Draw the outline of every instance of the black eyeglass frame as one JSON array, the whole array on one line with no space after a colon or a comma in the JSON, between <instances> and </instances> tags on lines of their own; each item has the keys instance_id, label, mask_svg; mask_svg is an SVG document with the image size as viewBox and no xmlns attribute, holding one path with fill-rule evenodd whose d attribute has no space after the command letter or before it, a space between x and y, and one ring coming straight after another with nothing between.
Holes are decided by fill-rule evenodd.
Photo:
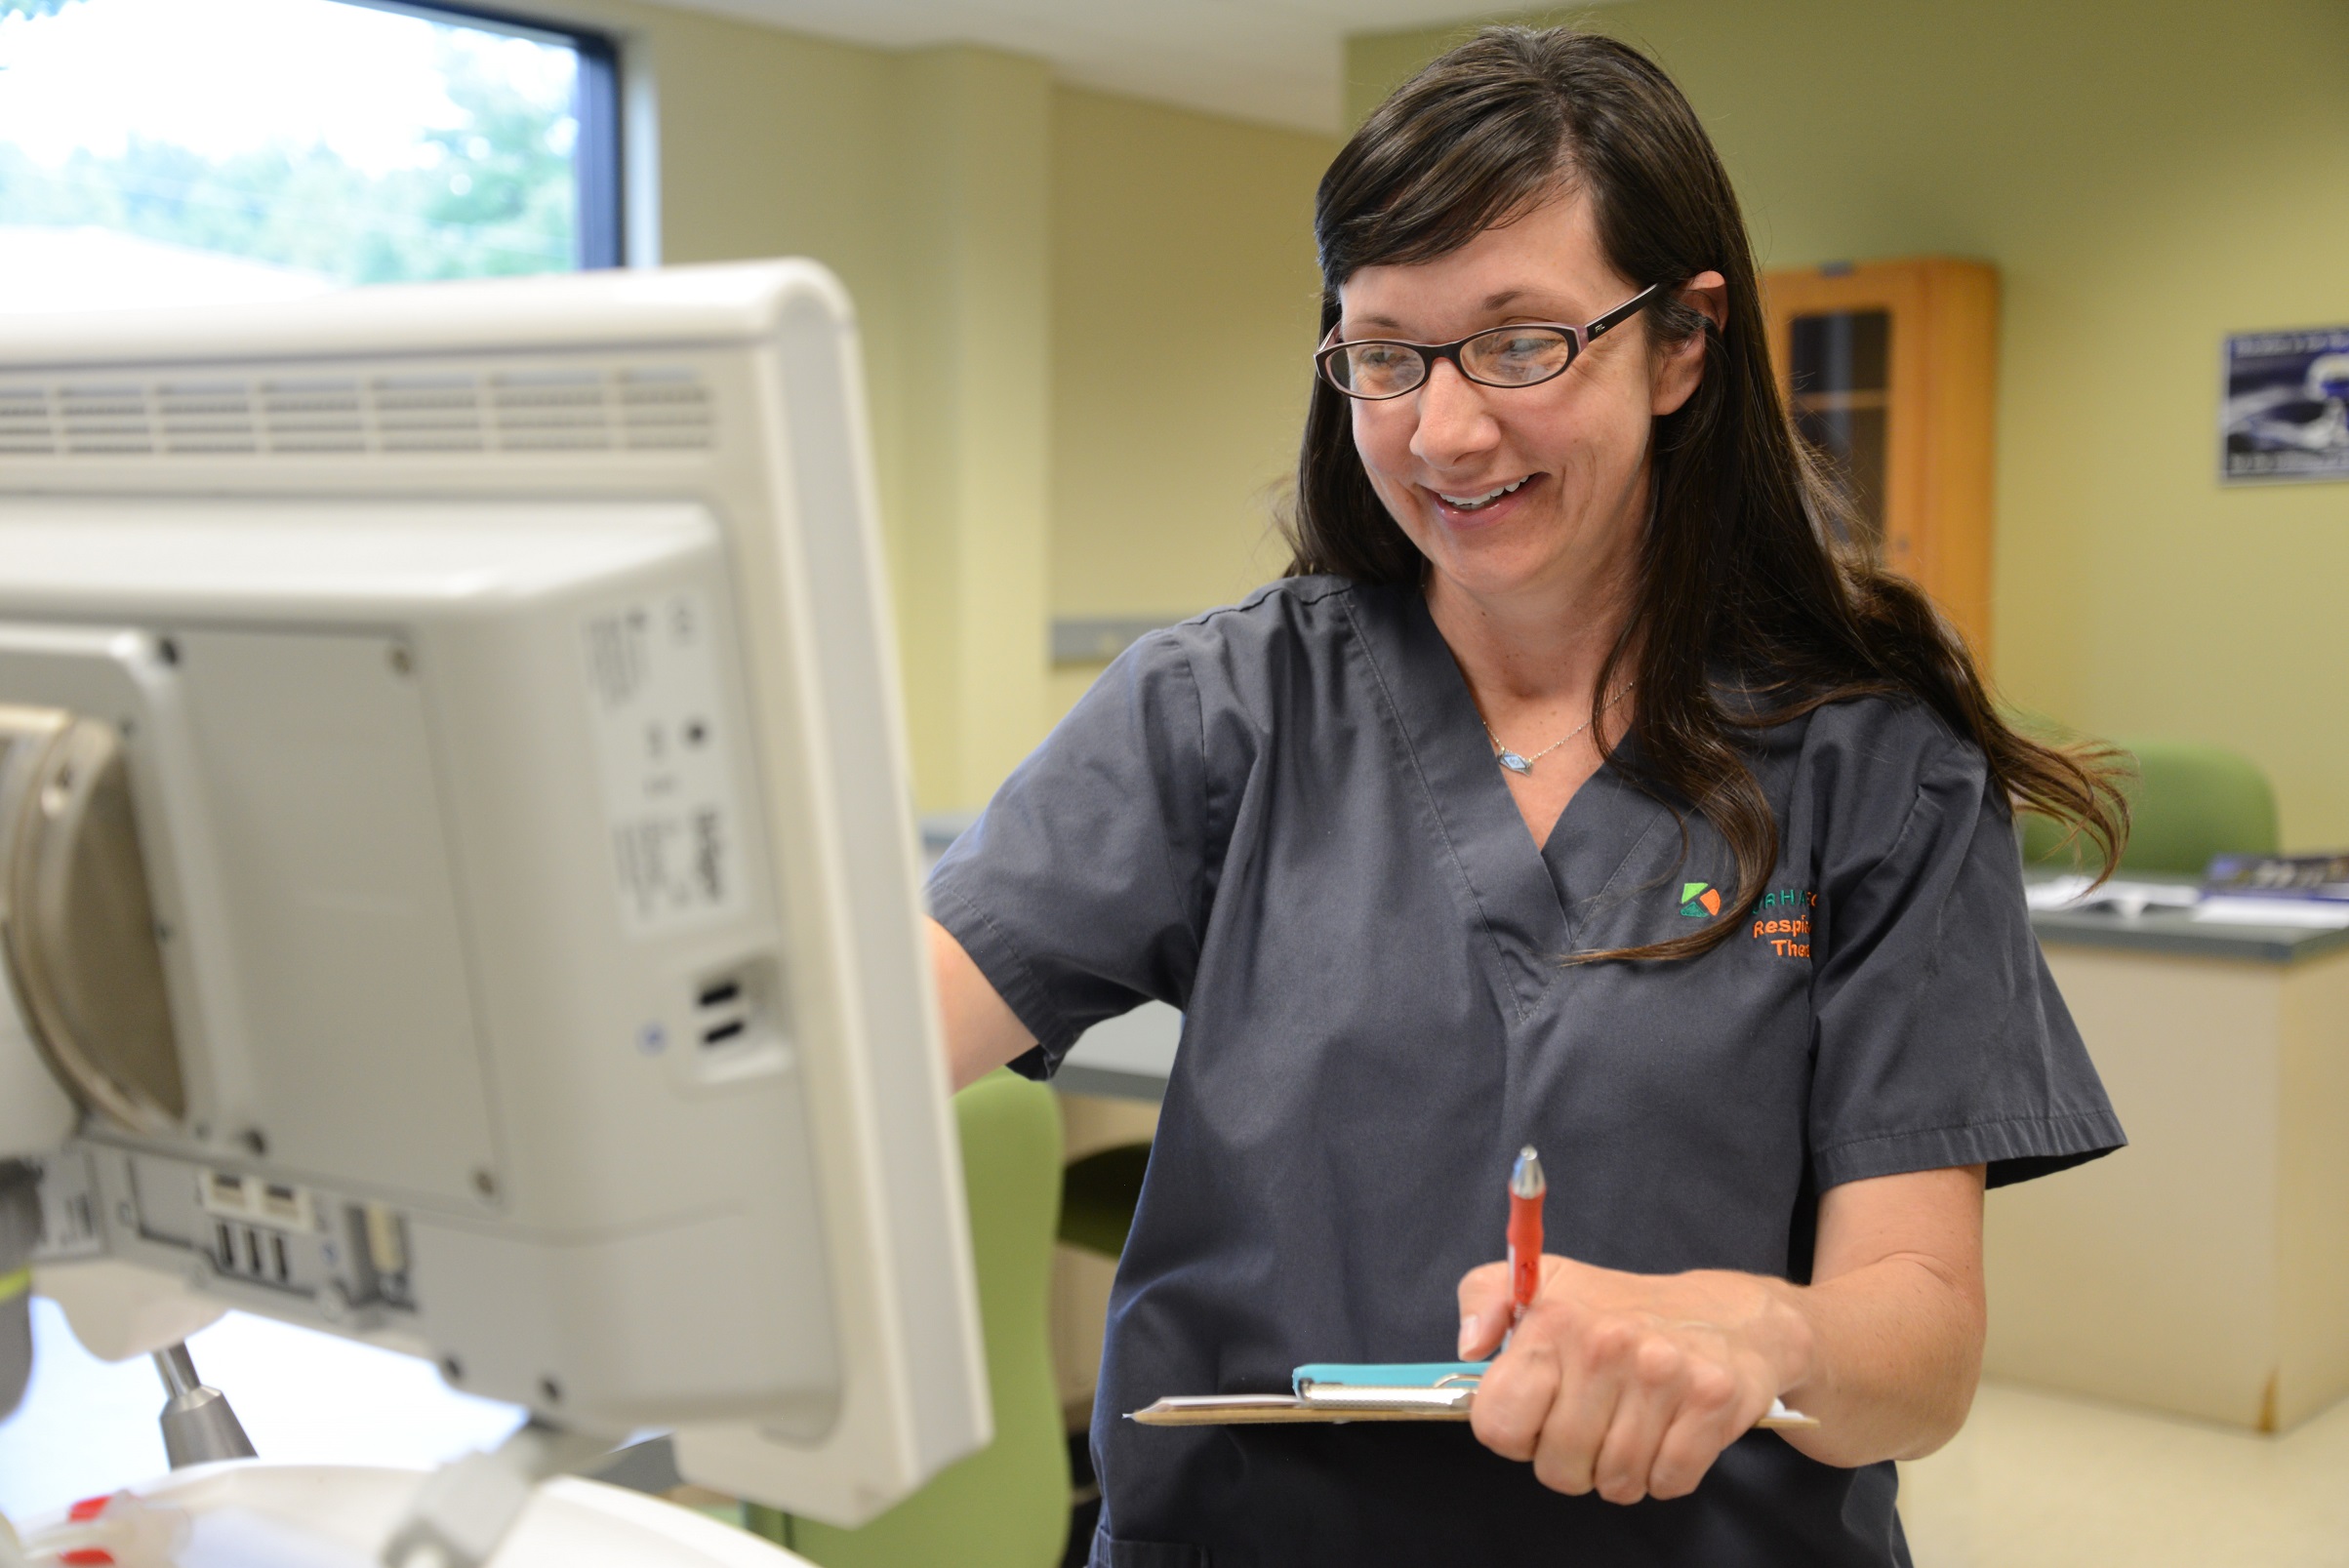
<instances>
[{"instance_id":1,"label":"black eyeglass frame","mask_svg":"<svg viewBox=\"0 0 2349 1568\"><path fill-rule=\"evenodd\" d=\"M1463 379L1477 384L1516 390L1542 384L1565 373L1591 342L1628 321L1664 295L1665 284L1653 284L1584 326L1551 322L1513 323L1482 330L1447 343L1434 344L1398 340L1374 339L1325 342L1315 353L1315 363L1320 378L1342 394L1358 401L1386 401L1420 390L1432 378L1437 360L1448 360ZM1552 373L1528 382L1491 382L1471 373L1461 354L1466 345L1483 338L1531 328L1564 333L1568 348L1564 361ZM1390 393L1368 394L1344 385L1333 371L1333 362L1343 350L1371 344L1407 349L1419 356L1422 375L1408 386ZM1328 338L1334 338L1339 328L1333 324Z\"/></svg>"}]
</instances>

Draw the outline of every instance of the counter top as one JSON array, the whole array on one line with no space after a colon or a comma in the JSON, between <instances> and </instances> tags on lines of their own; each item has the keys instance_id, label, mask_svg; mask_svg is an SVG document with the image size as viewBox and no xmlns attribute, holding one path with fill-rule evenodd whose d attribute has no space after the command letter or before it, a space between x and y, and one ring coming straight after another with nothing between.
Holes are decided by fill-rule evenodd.
<instances>
[{"instance_id":1,"label":"counter top","mask_svg":"<svg viewBox=\"0 0 2349 1568\"><path fill-rule=\"evenodd\" d=\"M1053 1081L1064 1092L1158 1103L1163 1100L1180 1038L1183 1018L1180 1012L1162 1003L1149 1002L1129 1013L1093 1026L1071 1048Z\"/></svg>"},{"instance_id":2,"label":"counter top","mask_svg":"<svg viewBox=\"0 0 2349 1568\"><path fill-rule=\"evenodd\" d=\"M2349 929L2326 929L2288 924L2250 924L2198 920L2183 908L2151 907L2133 914L2105 909L2033 910L2031 924L2044 946L2079 946L2280 964L2297 963L2349 947ZM2136 875L2126 880L2193 887L2197 878Z\"/></svg>"}]
</instances>

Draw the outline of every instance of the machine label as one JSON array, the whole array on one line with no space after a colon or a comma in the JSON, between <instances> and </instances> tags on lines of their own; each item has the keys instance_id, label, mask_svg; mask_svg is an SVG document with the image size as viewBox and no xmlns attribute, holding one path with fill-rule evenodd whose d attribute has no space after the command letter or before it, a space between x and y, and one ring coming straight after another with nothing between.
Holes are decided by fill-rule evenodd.
<instances>
[{"instance_id":1,"label":"machine label","mask_svg":"<svg viewBox=\"0 0 2349 1568\"><path fill-rule=\"evenodd\" d=\"M731 742L719 701L714 627L703 594L681 590L590 616L585 626L585 651L611 845L624 922L636 934L649 934L679 922L732 911L742 901L742 848L736 835L741 819L734 795Z\"/></svg>"}]
</instances>

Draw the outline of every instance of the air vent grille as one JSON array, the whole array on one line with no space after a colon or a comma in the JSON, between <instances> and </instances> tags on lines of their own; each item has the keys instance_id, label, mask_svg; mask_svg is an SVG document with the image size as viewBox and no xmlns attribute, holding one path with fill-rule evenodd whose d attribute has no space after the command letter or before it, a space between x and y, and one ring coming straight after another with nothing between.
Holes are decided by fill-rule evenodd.
<instances>
[{"instance_id":1,"label":"air vent grille","mask_svg":"<svg viewBox=\"0 0 2349 1568\"><path fill-rule=\"evenodd\" d=\"M691 368L561 368L542 370L163 381L0 382L0 458L68 458L373 455L387 458L454 454L535 454L703 451L713 445L714 419L709 390Z\"/></svg>"}]
</instances>

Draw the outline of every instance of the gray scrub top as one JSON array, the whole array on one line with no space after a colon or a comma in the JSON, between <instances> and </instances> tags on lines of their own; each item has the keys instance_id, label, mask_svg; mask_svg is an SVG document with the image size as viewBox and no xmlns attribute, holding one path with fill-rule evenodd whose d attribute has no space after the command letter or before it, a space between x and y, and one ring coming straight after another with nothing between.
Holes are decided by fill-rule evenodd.
<instances>
[{"instance_id":1,"label":"gray scrub top","mask_svg":"<svg viewBox=\"0 0 2349 1568\"><path fill-rule=\"evenodd\" d=\"M1165 1394L1284 1390L1298 1363L1450 1359L1460 1275L1502 1255L1511 1157L1532 1143L1548 1168L1547 1250L1613 1268L1660 1273L1709 1266L1807 1279L1818 1192L1851 1179L1985 1162L1992 1186L2048 1172L2116 1148L2126 1141L2028 927L2012 826L1977 750L1919 704L1849 701L1751 736L1751 762L1778 816L1782 857L1762 907L1699 959L1566 966L1560 955L1684 933L1735 880L1725 844L1604 766L1575 795L1538 854L1506 788L1461 675L1418 590L1301 577L1140 641L1108 670L939 864L931 906L1040 1044L1015 1066L1047 1075L1085 1027L1154 998L1185 1011L1184 1030L1133 1228L1116 1274L1092 1438L1105 1500L1095 1568L1211 1568L1284 1563L1906 1564L1891 1464L1835 1469L1762 1432L1733 1443L1690 1498L1624 1507L1554 1493L1455 1425L1146 1428L1121 1418Z\"/></svg>"}]
</instances>

